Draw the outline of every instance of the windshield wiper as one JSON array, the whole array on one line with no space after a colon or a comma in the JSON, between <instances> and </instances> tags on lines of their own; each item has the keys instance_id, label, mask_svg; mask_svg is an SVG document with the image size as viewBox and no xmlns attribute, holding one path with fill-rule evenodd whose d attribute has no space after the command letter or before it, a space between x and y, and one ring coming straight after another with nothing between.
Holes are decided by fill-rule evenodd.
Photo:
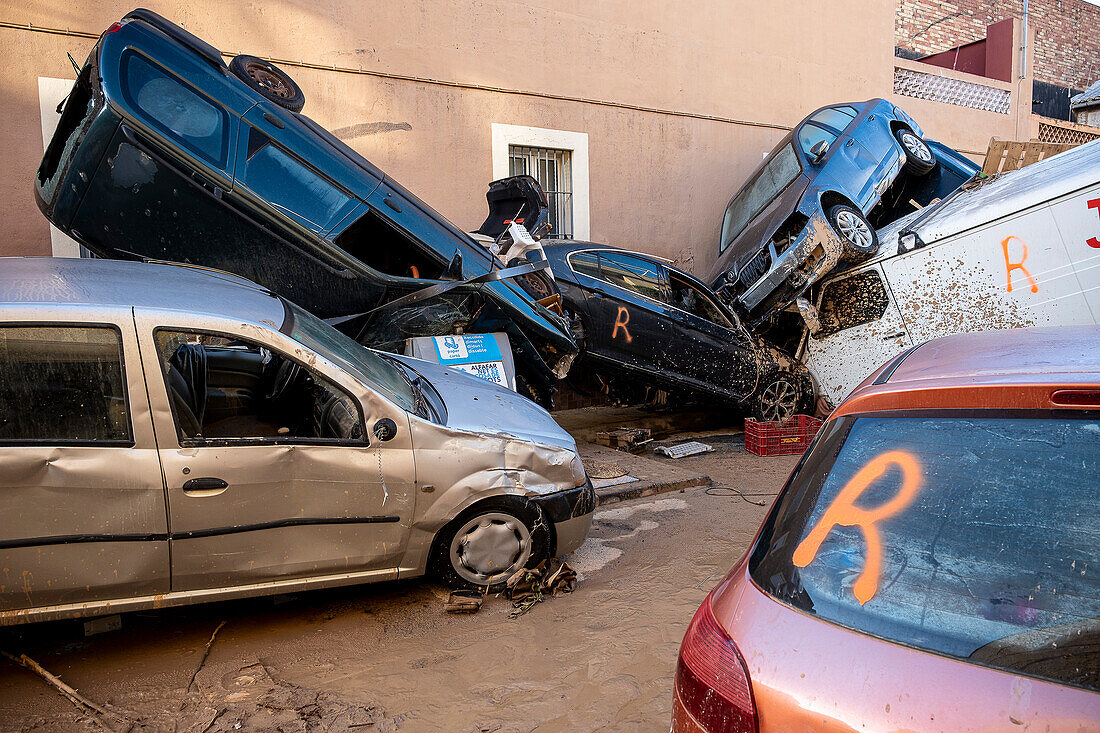
<instances>
[{"instance_id":1,"label":"windshield wiper","mask_svg":"<svg viewBox=\"0 0 1100 733\"><path fill-rule=\"evenodd\" d=\"M422 377L398 360L389 355L381 354L385 359L395 365L400 375L409 386L414 398L414 414L425 419L431 419L431 412L419 382ZM415 374L415 378L410 378L409 373Z\"/></svg>"}]
</instances>

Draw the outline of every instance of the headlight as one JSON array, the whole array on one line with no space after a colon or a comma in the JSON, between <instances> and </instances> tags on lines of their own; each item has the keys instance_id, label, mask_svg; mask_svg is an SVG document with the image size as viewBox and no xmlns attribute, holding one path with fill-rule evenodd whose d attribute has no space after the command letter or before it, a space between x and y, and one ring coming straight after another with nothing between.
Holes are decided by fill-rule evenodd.
<instances>
[{"instance_id":1,"label":"headlight","mask_svg":"<svg viewBox=\"0 0 1100 733\"><path fill-rule=\"evenodd\" d=\"M575 453L571 463L571 467L574 485L574 488L582 486L587 482L587 476L579 455Z\"/></svg>"}]
</instances>

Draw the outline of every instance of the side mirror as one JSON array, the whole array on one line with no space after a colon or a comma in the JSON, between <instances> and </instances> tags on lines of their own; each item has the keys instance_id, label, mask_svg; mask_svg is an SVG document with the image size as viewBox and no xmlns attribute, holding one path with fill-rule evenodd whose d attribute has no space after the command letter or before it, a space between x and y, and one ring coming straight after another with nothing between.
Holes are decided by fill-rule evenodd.
<instances>
[{"instance_id":1,"label":"side mirror","mask_svg":"<svg viewBox=\"0 0 1100 733\"><path fill-rule=\"evenodd\" d=\"M820 140L812 146L810 150L810 155L814 163L818 163L822 161L829 149L829 143L825 140Z\"/></svg>"}]
</instances>

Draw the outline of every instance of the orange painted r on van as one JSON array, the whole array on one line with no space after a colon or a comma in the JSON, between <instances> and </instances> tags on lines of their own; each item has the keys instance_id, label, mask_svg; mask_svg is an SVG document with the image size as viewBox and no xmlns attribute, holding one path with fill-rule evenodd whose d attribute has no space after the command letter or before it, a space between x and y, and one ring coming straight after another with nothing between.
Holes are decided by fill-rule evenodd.
<instances>
[{"instance_id":1,"label":"orange painted r on van","mask_svg":"<svg viewBox=\"0 0 1100 733\"><path fill-rule=\"evenodd\" d=\"M1026 277L1030 283L1030 289L1033 294L1039 292L1039 287L1035 279L1024 265L1028 255L1028 249L1026 243L1018 237L1014 236L1008 236L1001 243L1004 254L1006 269L1007 292L1013 292L1013 271L1020 270ZM1009 250L1009 243L1013 240L1018 241L1022 249L1018 262L1013 262Z\"/></svg>"},{"instance_id":2,"label":"orange painted r on van","mask_svg":"<svg viewBox=\"0 0 1100 733\"><path fill-rule=\"evenodd\" d=\"M814 560L823 542L835 526L860 526L866 545L864 568L853 586L853 593L861 606L873 598L877 591L882 567L882 542L877 523L899 514L912 503L920 489L923 480L920 465L912 454L902 451L888 451L875 457L850 479L826 510L819 521L794 551L792 561L796 567L806 567ZM858 506L856 502L867 489L885 474L889 466L898 466L902 475L902 485L893 498L877 507L868 510Z\"/></svg>"}]
</instances>

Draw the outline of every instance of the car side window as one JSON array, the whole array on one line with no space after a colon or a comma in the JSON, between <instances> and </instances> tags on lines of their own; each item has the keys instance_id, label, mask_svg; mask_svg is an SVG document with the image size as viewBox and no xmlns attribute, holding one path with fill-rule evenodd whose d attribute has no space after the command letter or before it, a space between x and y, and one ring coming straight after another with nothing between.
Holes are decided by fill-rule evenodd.
<instances>
[{"instance_id":1,"label":"car side window","mask_svg":"<svg viewBox=\"0 0 1100 733\"><path fill-rule=\"evenodd\" d=\"M204 97L197 91L136 53L130 53L125 60L126 94L129 100L151 125L174 138L192 152L223 168L227 165L229 115L224 109Z\"/></svg>"},{"instance_id":2,"label":"car side window","mask_svg":"<svg viewBox=\"0 0 1100 733\"><path fill-rule=\"evenodd\" d=\"M797 179L801 172L801 167L793 146L789 144L782 147L751 182L744 187L729 203L725 212L721 230L719 251L724 252L758 214L762 211L788 186Z\"/></svg>"},{"instance_id":3,"label":"car side window","mask_svg":"<svg viewBox=\"0 0 1100 733\"><path fill-rule=\"evenodd\" d=\"M822 141L830 145L837 139L837 135L825 129L812 124L807 123L802 126L798 133L799 144L805 154L809 157L813 146Z\"/></svg>"},{"instance_id":4,"label":"car side window","mask_svg":"<svg viewBox=\"0 0 1100 733\"><path fill-rule=\"evenodd\" d=\"M571 253L568 257L569 263L574 272L591 277L596 278L600 278L599 269L598 255L595 251Z\"/></svg>"},{"instance_id":5,"label":"car side window","mask_svg":"<svg viewBox=\"0 0 1100 733\"><path fill-rule=\"evenodd\" d=\"M889 304L889 299L885 286L877 269L869 269L843 279L830 282L823 287L820 306L818 310L822 328L814 337L820 339L844 330L880 319L885 313Z\"/></svg>"},{"instance_id":6,"label":"car side window","mask_svg":"<svg viewBox=\"0 0 1100 733\"><path fill-rule=\"evenodd\" d=\"M733 326L709 296L694 285L674 273L669 273L670 304L679 309L726 328L733 328Z\"/></svg>"},{"instance_id":7,"label":"car side window","mask_svg":"<svg viewBox=\"0 0 1100 733\"><path fill-rule=\"evenodd\" d=\"M249 139L245 161L238 161L237 177L250 190L277 208L297 219L304 225L317 232L328 230L338 212L349 202L350 197L303 163L273 143L270 137L255 128L248 126Z\"/></svg>"},{"instance_id":8,"label":"car side window","mask_svg":"<svg viewBox=\"0 0 1100 733\"><path fill-rule=\"evenodd\" d=\"M857 115L856 110L849 106L844 106L840 107L833 107L827 108L813 115L809 120L835 129L842 132L852 121Z\"/></svg>"},{"instance_id":9,"label":"car side window","mask_svg":"<svg viewBox=\"0 0 1100 733\"><path fill-rule=\"evenodd\" d=\"M365 443L361 411L357 400L317 372L258 344L232 336L164 330L157 330L156 342L178 434L182 444L193 445L239 441L271 441L283 443L346 442Z\"/></svg>"},{"instance_id":10,"label":"car side window","mask_svg":"<svg viewBox=\"0 0 1100 733\"><path fill-rule=\"evenodd\" d=\"M0 329L0 443L28 441L51 443L89 442L125 445L133 444L123 375L123 354L120 332L111 326L6 326Z\"/></svg>"},{"instance_id":11,"label":"car side window","mask_svg":"<svg viewBox=\"0 0 1100 733\"><path fill-rule=\"evenodd\" d=\"M665 290L659 266L655 263L640 257L621 253L599 253L600 276L604 281L655 300L662 301Z\"/></svg>"}]
</instances>

